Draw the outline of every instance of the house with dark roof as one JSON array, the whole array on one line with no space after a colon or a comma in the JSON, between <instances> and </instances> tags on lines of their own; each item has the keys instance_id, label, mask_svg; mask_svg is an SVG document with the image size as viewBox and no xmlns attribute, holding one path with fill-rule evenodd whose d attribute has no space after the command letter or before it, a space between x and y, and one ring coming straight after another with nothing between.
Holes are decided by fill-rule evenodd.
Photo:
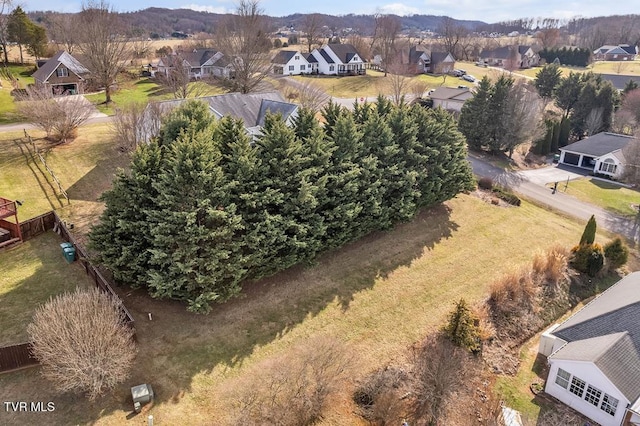
<instances>
[{"instance_id":1,"label":"house with dark roof","mask_svg":"<svg viewBox=\"0 0 640 426\"><path fill-rule=\"evenodd\" d=\"M34 72L33 77L36 85L47 86L51 88L54 94L60 95L75 94L79 94L83 93L84 86L89 75L89 70L80 63L79 61L66 51L61 50L43 64L39 69Z\"/></svg>"},{"instance_id":2,"label":"house with dark roof","mask_svg":"<svg viewBox=\"0 0 640 426\"><path fill-rule=\"evenodd\" d=\"M485 49L481 52L480 59L481 61L490 66L503 67L506 69L524 69L539 65L540 57L530 46L522 45L513 45L511 46L506 46L493 49Z\"/></svg>"},{"instance_id":3,"label":"house with dark roof","mask_svg":"<svg viewBox=\"0 0 640 426\"><path fill-rule=\"evenodd\" d=\"M312 68L305 56L298 51L288 50L282 50L276 54L276 56L271 60L273 73L279 75L294 75L307 74L312 72Z\"/></svg>"},{"instance_id":4,"label":"house with dark roof","mask_svg":"<svg viewBox=\"0 0 640 426\"><path fill-rule=\"evenodd\" d=\"M436 108L440 107L447 110L460 112L462 107L467 100L473 97L473 93L466 87L455 88L445 87L439 87L429 94L430 97L433 101L433 107Z\"/></svg>"},{"instance_id":5,"label":"house with dark roof","mask_svg":"<svg viewBox=\"0 0 640 426\"><path fill-rule=\"evenodd\" d=\"M352 44L328 44L318 49L314 49L307 57L307 60L311 66L313 73L332 75L362 75L366 74L365 64L366 62Z\"/></svg>"},{"instance_id":6,"label":"house with dark roof","mask_svg":"<svg viewBox=\"0 0 640 426\"><path fill-rule=\"evenodd\" d=\"M640 85L640 76L634 75L607 74L598 74L603 80L611 82L616 89L620 91L624 90L631 80L637 84Z\"/></svg>"},{"instance_id":7,"label":"house with dark roof","mask_svg":"<svg viewBox=\"0 0 640 426\"><path fill-rule=\"evenodd\" d=\"M638 47L625 44L621 44L619 45L604 45L593 51L594 60L613 61L634 61L638 52Z\"/></svg>"},{"instance_id":8,"label":"house with dark roof","mask_svg":"<svg viewBox=\"0 0 640 426\"><path fill-rule=\"evenodd\" d=\"M178 51L161 58L157 66L157 72L165 76L169 75L171 71L180 67L189 73L189 77L196 80L209 77L230 78L233 76L233 67L222 52L212 49L195 49L184 51Z\"/></svg>"},{"instance_id":9,"label":"house with dark roof","mask_svg":"<svg viewBox=\"0 0 640 426\"><path fill-rule=\"evenodd\" d=\"M540 340L539 353L547 357L549 372L544 391L602 426L640 425L640 272L635 272L623 278L562 323L554 325L544 332Z\"/></svg>"},{"instance_id":10,"label":"house with dark roof","mask_svg":"<svg viewBox=\"0 0 640 426\"><path fill-rule=\"evenodd\" d=\"M409 49L408 54L403 53L402 62L407 65L408 72L415 74L421 74L425 73L436 74L445 74L451 72L455 67L455 58L449 52L440 52L432 51L421 46L413 46Z\"/></svg>"},{"instance_id":11,"label":"house with dark roof","mask_svg":"<svg viewBox=\"0 0 640 426\"><path fill-rule=\"evenodd\" d=\"M212 114L218 119L228 116L243 120L246 132L253 136L259 135L261 130L264 125L267 114L280 114L287 125L291 125L298 112L298 105L287 102L278 92L270 92L266 93L252 93L246 94L234 93L187 99L177 99L150 103L144 111L143 126L141 139L147 141L156 136L159 129L161 119L184 102L196 100L206 103Z\"/></svg>"},{"instance_id":12,"label":"house with dark roof","mask_svg":"<svg viewBox=\"0 0 640 426\"><path fill-rule=\"evenodd\" d=\"M559 163L590 170L594 173L603 174L613 178L617 178L621 177L624 171L625 160L624 155L624 149L634 138L630 136L606 132L601 132L561 148Z\"/></svg>"}]
</instances>

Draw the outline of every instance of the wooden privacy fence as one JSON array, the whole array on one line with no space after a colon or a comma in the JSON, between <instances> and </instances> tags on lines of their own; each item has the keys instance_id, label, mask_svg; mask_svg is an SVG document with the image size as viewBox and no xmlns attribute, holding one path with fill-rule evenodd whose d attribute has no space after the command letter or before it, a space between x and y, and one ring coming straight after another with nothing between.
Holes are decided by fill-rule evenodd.
<instances>
[{"instance_id":1,"label":"wooden privacy fence","mask_svg":"<svg viewBox=\"0 0 640 426\"><path fill-rule=\"evenodd\" d=\"M24 222L20 224L24 241L52 229L61 236L63 240L71 243L76 249L76 256L82 264L86 273L90 276L97 288L118 300L122 301L114 290L109 282L97 268L89 261L89 257L84 247L78 244L67 228L54 211L42 215ZM30 348L31 343L22 343L22 344L0 347L0 372L4 372L37 365L38 361L31 355ZM132 316L122 302L120 305L127 325L133 329L135 339L135 322Z\"/></svg>"},{"instance_id":2,"label":"wooden privacy fence","mask_svg":"<svg viewBox=\"0 0 640 426\"><path fill-rule=\"evenodd\" d=\"M0 348L0 372L10 371L22 368L34 366L38 364L38 361L32 355L30 349L30 343L24 343L20 344Z\"/></svg>"}]
</instances>

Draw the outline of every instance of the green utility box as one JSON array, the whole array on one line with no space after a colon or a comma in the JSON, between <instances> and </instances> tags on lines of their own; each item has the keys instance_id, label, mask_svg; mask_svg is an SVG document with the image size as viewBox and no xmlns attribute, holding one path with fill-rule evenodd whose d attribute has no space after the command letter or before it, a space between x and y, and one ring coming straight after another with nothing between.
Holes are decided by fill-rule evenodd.
<instances>
[{"instance_id":1,"label":"green utility box","mask_svg":"<svg viewBox=\"0 0 640 426\"><path fill-rule=\"evenodd\" d=\"M75 260L76 250L72 243L64 242L66 243L61 243L60 245L63 251L63 255L65 259L68 263L72 263Z\"/></svg>"}]
</instances>

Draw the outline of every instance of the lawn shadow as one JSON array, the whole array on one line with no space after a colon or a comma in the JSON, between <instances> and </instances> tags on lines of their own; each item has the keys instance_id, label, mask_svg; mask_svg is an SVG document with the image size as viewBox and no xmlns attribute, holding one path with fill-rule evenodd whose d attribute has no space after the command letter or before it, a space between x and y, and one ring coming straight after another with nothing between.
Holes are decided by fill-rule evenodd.
<instances>
[{"instance_id":1,"label":"lawn shadow","mask_svg":"<svg viewBox=\"0 0 640 426\"><path fill-rule=\"evenodd\" d=\"M48 413L47 420L50 424L93 423L102 416L122 413L122 420L132 409L130 387L144 383L152 384L156 397L155 404L175 404L191 391L195 376L205 376L214 371L226 371L242 363L258 349L279 339L304 322L310 320L329 307L337 305L344 311L348 310L357 293L369 289L398 269L410 265L444 239L450 238L459 226L450 219L450 209L443 204L420 212L413 221L401 224L389 231L372 233L358 241L321 255L313 267L298 266L258 281L245 283L242 296L221 305L216 305L208 316L188 313L184 304L175 301L151 299L143 289L134 290L124 286L115 288L136 321L136 329L139 352L130 377L110 394L92 403L71 393L57 394L38 374L18 372L0 376L0 381L14 386L15 394L9 400L30 400L29 389L38 388L38 400L57 401L55 413ZM20 418L32 422L38 421L38 414L28 413Z\"/></svg>"}]
</instances>

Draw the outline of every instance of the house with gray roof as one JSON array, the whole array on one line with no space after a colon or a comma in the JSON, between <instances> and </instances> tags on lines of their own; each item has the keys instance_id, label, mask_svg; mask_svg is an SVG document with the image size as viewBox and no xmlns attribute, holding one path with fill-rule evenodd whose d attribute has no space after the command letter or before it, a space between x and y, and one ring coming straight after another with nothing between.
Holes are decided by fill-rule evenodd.
<instances>
[{"instance_id":1,"label":"house with gray roof","mask_svg":"<svg viewBox=\"0 0 640 426\"><path fill-rule=\"evenodd\" d=\"M467 100L473 97L473 94L469 88L463 87L458 88L444 87L439 87L429 94L430 97L433 101L433 107L436 108L440 107L447 110L460 112L462 107Z\"/></svg>"},{"instance_id":2,"label":"house with gray roof","mask_svg":"<svg viewBox=\"0 0 640 426\"><path fill-rule=\"evenodd\" d=\"M538 54L533 50L531 46L523 45L513 45L511 46L506 46L493 49L485 49L481 52L480 59L481 61L490 66L503 67L506 69L524 69L539 65L540 58Z\"/></svg>"},{"instance_id":3,"label":"house with gray roof","mask_svg":"<svg viewBox=\"0 0 640 426\"><path fill-rule=\"evenodd\" d=\"M638 47L627 44L620 44L618 45L604 45L593 51L594 60L615 61L634 61L638 52Z\"/></svg>"},{"instance_id":4,"label":"house with gray roof","mask_svg":"<svg viewBox=\"0 0 640 426\"><path fill-rule=\"evenodd\" d=\"M352 44L328 44L318 49L315 49L308 55L307 60L311 65L313 73L344 76L347 75L362 75L366 74L365 64L366 62Z\"/></svg>"},{"instance_id":5,"label":"house with gray roof","mask_svg":"<svg viewBox=\"0 0 640 426\"><path fill-rule=\"evenodd\" d=\"M541 336L539 353L547 357L549 372L545 387L545 392L603 426L640 425L640 272L635 272L623 278L562 323L553 325Z\"/></svg>"},{"instance_id":6,"label":"house with gray roof","mask_svg":"<svg viewBox=\"0 0 640 426\"><path fill-rule=\"evenodd\" d=\"M439 52L430 50L422 46L411 46L408 52L408 56L403 50L402 55L402 62L407 65L408 72L415 74L429 73L432 74L446 74L453 70L455 66L455 58L448 52Z\"/></svg>"},{"instance_id":7,"label":"house with gray roof","mask_svg":"<svg viewBox=\"0 0 640 426\"><path fill-rule=\"evenodd\" d=\"M156 102L149 104L144 112L142 136L141 140L147 141L156 136L159 129L161 119L184 102L196 100L206 103L212 114L218 119L228 116L243 120L246 132L253 136L259 135L261 130L264 125L267 114L280 114L287 125L291 125L298 112L298 105L287 102L278 92L269 92L267 93L252 93L248 94L234 93L187 99L178 99Z\"/></svg>"},{"instance_id":8,"label":"house with gray roof","mask_svg":"<svg viewBox=\"0 0 640 426\"><path fill-rule=\"evenodd\" d=\"M233 75L233 67L226 56L221 52L214 49L194 49L174 52L160 59L157 66L158 71L161 75L168 76L173 70L184 69L188 74L190 78L195 80L212 77L223 78L231 78Z\"/></svg>"},{"instance_id":9,"label":"house with gray roof","mask_svg":"<svg viewBox=\"0 0 640 426\"><path fill-rule=\"evenodd\" d=\"M78 94L82 93L89 73L88 69L82 65L79 61L66 51L61 50L34 72L33 77L36 85L47 86L51 88L54 94L59 95Z\"/></svg>"},{"instance_id":10,"label":"house with gray roof","mask_svg":"<svg viewBox=\"0 0 640 426\"><path fill-rule=\"evenodd\" d=\"M271 60L273 73L279 75L294 75L307 74L312 72L312 68L307 59L303 54L298 51L288 50L282 50Z\"/></svg>"},{"instance_id":11,"label":"house with gray roof","mask_svg":"<svg viewBox=\"0 0 640 426\"><path fill-rule=\"evenodd\" d=\"M616 179L621 177L624 172L625 160L624 155L624 151L626 147L634 138L630 136L606 132L601 132L561 148L559 163L580 168L589 170L596 174L602 174Z\"/></svg>"}]
</instances>

